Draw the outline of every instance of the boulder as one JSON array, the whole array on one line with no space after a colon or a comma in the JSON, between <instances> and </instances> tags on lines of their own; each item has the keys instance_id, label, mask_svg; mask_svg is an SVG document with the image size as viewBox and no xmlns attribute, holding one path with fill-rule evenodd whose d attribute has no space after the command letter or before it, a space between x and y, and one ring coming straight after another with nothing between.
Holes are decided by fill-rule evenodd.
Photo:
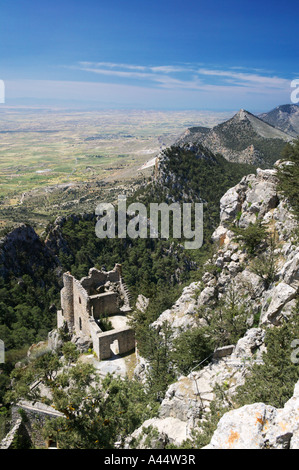
<instances>
[{"instance_id":1,"label":"boulder","mask_svg":"<svg viewBox=\"0 0 299 470\"><path fill-rule=\"evenodd\" d=\"M224 227L226 225L228 226L231 221L234 220L241 209L241 203L239 199L239 195L235 187L229 189L221 199L220 202L220 213L221 223Z\"/></svg>"},{"instance_id":2,"label":"boulder","mask_svg":"<svg viewBox=\"0 0 299 470\"><path fill-rule=\"evenodd\" d=\"M261 357L261 353L264 349L265 330L261 328L252 328L246 331L244 338L239 339L234 350L234 357L240 359L251 358L258 350Z\"/></svg>"},{"instance_id":3,"label":"boulder","mask_svg":"<svg viewBox=\"0 0 299 470\"><path fill-rule=\"evenodd\" d=\"M73 336L71 340L76 346L78 350L82 353L86 352L93 347L92 339L91 338L84 335L77 335Z\"/></svg>"},{"instance_id":4,"label":"boulder","mask_svg":"<svg viewBox=\"0 0 299 470\"><path fill-rule=\"evenodd\" d=\"M56 328L48 333L48 346L50 350L55 351L59 349L63 346L63 341L60 337L59 331Z\"/></svg>"},{"instance_id":5,"label":"boulder","mask_svg":"<svg viewBox=\"0 0 299 470\"><path fill-rule=\"evenodd\" d=\"M238 409L230 411L223 416L220 420L209 445L204 447L204 449L299 449L299 382L295 385L293 397L285 403L284 408L280 409L261 403L246 405Z\"/></svg>"},{"instance_id":6,"label":"boulder","mask_svg":"<svg viewBox=\"0 0 299 470\"><path fill-rule=\"evenodd\" d=\"M265 430L265 426L274 423L276 416L276 410L274 407L268 406L262 403L258 403L251 405L247 405L239 409L227 412L220 420L209 445L204 447L204 449L261 449L265 448L265 439L263 435Z\"/></svg>"},{"instance_id":7,"label":"boulder","mask_svg":"<svg viewBox=\"0 0 299 470\"><path fill-rule=\"evenodd\" d=\"M127 438L124 448L129 449L132 445L138 449L164 449L168 443L179 447L183 441L187 439L188 435L187 424L179 419L169 417L164 419L153 418L146 421Z\"/></svg>"},{"instance_id":8,"label":"boulder","mask_svg":"<svg viewBox=\"0 0 299 470\"><path fill-rule=\"evenodd\" d=\"M283 282L281 282L269 292L270 297L268 298L269 306L267 301L265 305L264 305L260 320L261 325L269 323L278 324L278 320L281 312L284 306L293 299L294 299L298 290Z\"/></svg>"},{"instance_id":9,"label":"boulder","mask_svg":"<svg viewBox=\"0 0 299 470\"><path fill-rule=\"evenodd\" d=\"M214 243L218 243L221 246L224 242L227 235L228 229L221 225L213 232L213 233L211 238Z\"/></svg>"},{"instance_id":10,"label":"boulder","mask_svg":"<svg viewBox=\"0 0 299 470\"><path fill-rule=\"evenodd\" d=\"M145 312L149 304L149 298L145 297L145 296L141 294L139 295L138 295L136 303L136 309L142 311L140 312Z\"/></svg>"}]
</instances>

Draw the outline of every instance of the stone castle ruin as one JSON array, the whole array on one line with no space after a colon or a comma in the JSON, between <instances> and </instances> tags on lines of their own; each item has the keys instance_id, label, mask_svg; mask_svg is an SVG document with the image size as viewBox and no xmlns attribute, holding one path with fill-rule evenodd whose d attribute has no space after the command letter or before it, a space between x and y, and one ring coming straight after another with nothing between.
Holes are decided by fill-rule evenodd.
<instances>
[{"instance_id":1,"label":"stone castle ruin","mask_svg":"<svg viewBox=\"0 0 299 470\"><path fill-rule=\"evenodd\" d=\"M95 268L90 269L87 277L77 280L68 272L63 275L64 288L61 291L61 309L57 313L57 328L61 328L66 324L70 333L92 342L94 351L99 360L109 359L112 354L112 345L120 355L135 349L135 338L134 331L123 322L121 326L108 331L103 331L100 326L102 318L112 317L116 315L124 316L130 311L129 292L122 278L121 265L116 264L113 270L107 272L98 270Z\"/></svg>"},{"instance_id":2,"label":"stone castle ruin","mask_svg":"<svg viewBox=\"0 0 299 470\"><path fill-rule=\"evenodd\" d=\"M122 280L121 265L116 264L113 270L106 272L93 268L89 270L88 276L78 280L68 272L63 275L64 286L61 291L61 309L57 313L57 328L63 328L66 324L73 338L81 338L83 343L91 344L99 360L109 359L113 353L123 354L133 351L135 347L135 337L134 332L126 323L126 313L131 312L128 289ZM47 419L54 419L65 415L40 402L19 401L12 409L11 430L0 443L0 449L10 449L16 436L22 439L28 445L32 445L39 448L57 448L57 442L50 439L44 440L41 431ZM101 331L101 319L108 317L112 320L117 317L118 321L110 323L118 326L108 331ZM0 347L5 345L0 340Z\"/></svg>"}]
</instances>

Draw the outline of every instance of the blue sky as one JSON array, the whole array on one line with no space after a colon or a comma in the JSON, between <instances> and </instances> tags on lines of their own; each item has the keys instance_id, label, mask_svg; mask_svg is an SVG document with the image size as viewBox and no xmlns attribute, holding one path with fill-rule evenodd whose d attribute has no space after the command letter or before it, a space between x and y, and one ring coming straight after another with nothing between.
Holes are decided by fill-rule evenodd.
<instances>
[{"instance_id":1,"label":"blue sky","mask_svg":"<svg viewBox=\"0 0 299 470\"><path fill-rule=\"evenodd\" d=\"M45 2L33 0L0 0L0 79L4 81L6 90L6 104L25 103L91 105L108 108L189 109L233 110L243 107L253 112L268 110L278 105L290 102L291 80L299 78L298 27L299 1L290 1L190 0L71 0Z\"/></svg>"}]
</instances>

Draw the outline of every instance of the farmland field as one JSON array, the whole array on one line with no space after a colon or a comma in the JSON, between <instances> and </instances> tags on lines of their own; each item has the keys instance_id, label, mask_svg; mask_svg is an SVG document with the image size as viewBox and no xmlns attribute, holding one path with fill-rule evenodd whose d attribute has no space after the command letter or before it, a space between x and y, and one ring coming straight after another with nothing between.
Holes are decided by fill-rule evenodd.
<instances>
[{"instance_id":1,"label":"farmland field","mask_svg":"<svg viewBox=\"0 0 299 470\"><path fill-rule=\"evenodd\" d=\"M181 133L188 127L199 125L210 127L228 118L228 113L215 113L191 111L166 112L152 111L90 111L43 108L19 108L0 106L0 228L18 222L29 222L36 226L43 227L50 218L73 211L94 209L94 202L127 189L133 189L139 181L150 174L150 170L140 171L140 167L147 161L159 154L162 149L172 144Z\"/></svg>"}]
</instances>

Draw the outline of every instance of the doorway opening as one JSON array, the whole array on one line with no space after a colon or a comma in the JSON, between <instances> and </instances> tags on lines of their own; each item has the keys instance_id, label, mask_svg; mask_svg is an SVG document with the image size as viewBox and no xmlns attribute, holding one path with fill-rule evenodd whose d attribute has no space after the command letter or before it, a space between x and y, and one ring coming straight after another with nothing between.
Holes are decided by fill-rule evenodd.
<instances>
[{"instance_id":1,"label":"doorway opening","mask_svg":"<svg viewBox=\"0 0 299 470\"><path fill-rule=\"evenodd\" d=\"M114 340L112 344L111 343L110 348L112 352L114 355L118 355L119 353L119 342L116 338L116 340Z\"/></svg>"}]
</instances>

